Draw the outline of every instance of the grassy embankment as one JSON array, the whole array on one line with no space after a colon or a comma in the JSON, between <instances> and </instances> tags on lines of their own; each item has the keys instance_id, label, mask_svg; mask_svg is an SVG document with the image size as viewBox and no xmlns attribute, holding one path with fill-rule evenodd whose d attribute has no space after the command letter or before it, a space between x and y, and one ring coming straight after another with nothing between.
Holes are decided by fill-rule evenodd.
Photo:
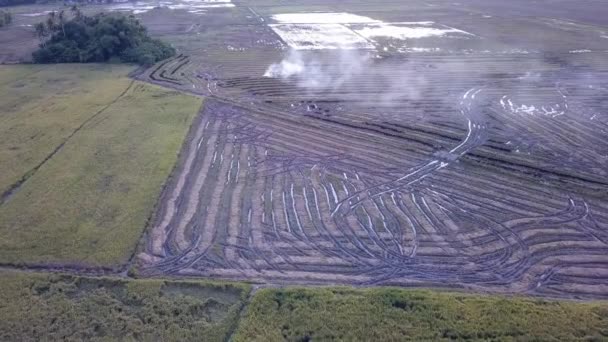
<instances>
[{"instance_id":1,"label":"grassy embankment","mask_svg":"<svg viewBox=\"0 0 608 342\"><path fill-rule=\"evenodd\" d=\"M231 335L235 341L325 341L333 340L357 341L446 341L450 340L473 341L605 341L608 337L608 302L589 303L544 300L390 288L360 289L336 288L312 288L262 289L253 296L243 319L239 322L239 314L251 290L249 285L236 283L151 279L96 278L54 274L0 271L0 340L13 341L61 340L68 341L128 340L147 341L225 341Z\"/></svg>"},{"instance_id":2,"label":"grassy embankment","mask_svg":"<svg viewBox=\"0 0 608 342\"><path fill-rule=\"evenodd\" d=\"M20 184L12 194L0 201L0 263L114 267L125 262L132 253L152 211L163 184L175 164L181 145L193 118L200 107L201 99L131 80L126 76L134 67L115 65L56 65L50 66L0 66L0 137L0 166L0 194Z\"/></svg>"},{"instance_id":3,"label":"grassy embankment","mask_svg":"<svg viewBox=\"0 0 608 342\"><path fill-rule=\"evenodd\" d=\"M608 341L608 302L589 303L548 301L529 299L388 288L363 289L331 288L313 289L266 289L258 291L252 300L235 336L235 341L322 341L326 340L363 341L440 341L444 340L493 341Z\"/></svg>"},{"instance_id":4,"label":"grassy embankment","mask_svg":"<svg viewBox=\"0 0 608 342\"><path fill-rule=\"evenodd\" d=\"M250 290L248 285L193 281L129 280L110 278L89 278L72 276L14 272L0 272L0 341L120 341L224 341L234 328L240 310Z\"/></svg>"}]
</instances>

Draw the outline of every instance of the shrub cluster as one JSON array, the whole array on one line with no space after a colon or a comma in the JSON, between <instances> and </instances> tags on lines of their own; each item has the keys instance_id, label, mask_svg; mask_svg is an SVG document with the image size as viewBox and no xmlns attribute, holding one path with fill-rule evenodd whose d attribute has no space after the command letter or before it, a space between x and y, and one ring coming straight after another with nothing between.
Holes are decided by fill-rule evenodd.
<instances>
[{"instance_id":1,"label":"shrub cluster","mask_svg":"<svg viewBox=\"0 0 608 342\"><path fill-rule=\"evenodd\" d=\"M117 59L123 62L149 65L174 55L175 51L171 46L161 41L148 36L146 28L134 17L120 14L108 14L102 13L92 16L85 16L76 8L71 8L72 17L68 19L64 11L50 13L46 21L36 25L36 32L41 41L40 48L32 54L35 63L73 63L104 62Z\"/></svg>"},{"instance_id":2,"label":"shrub cluster","mask_svg":"<svg viewBox=\"0 0 608 342\"><path fill-rule=\"evenodd\" d=\"M3 27L11 23L12 21L12 17L11 13L3 10L0 10L0 27Z\"/></svg>"}]
</instances>

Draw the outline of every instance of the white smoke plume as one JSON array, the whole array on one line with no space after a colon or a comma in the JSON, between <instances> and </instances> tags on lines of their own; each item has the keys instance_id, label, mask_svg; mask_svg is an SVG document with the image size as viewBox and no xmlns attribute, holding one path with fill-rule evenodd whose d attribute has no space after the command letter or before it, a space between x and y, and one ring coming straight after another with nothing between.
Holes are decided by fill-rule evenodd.
<instances>
[{"instance_id":1,"label":"white smoke plume","mask_svg":"<svg viewBox=\"0 0 608 342\"><path fill-rule=\"evenodd\" d=\"M413 66L405 61L397 63L378 63L374 59L372 52L364 50L340 49L325 51L304 51L291 49L282 61L270 65L264 73L264 77L278 78L287 81L294 82L300 87L309 91L320 91L335 92L349 86L352 91L354 84L373 84L377 86L376 92L358 94L358 101L368 101L381 105L388 105L395 101L406 99L419 99L423 90L427 83L423 75L413 70Z\"/></svg>"},{"instance_id":2,"label":"white smoke plume","mask_svg":"<svg viewBox=\"0 0 608 342\"><path fill-rule=\"evenodd\" d=\"M310 53L306 55L298 50L292 49L289 53L280 63L276 63L269 66L264 75L266 77L286 79L296 79L299 86L311 89L336 89L360 74L369 66L370 58L368 54L352 50L341 49L329 52L327 58L320 58L319 55ZM326 62L331 60L331 64Z\"/></svg>"}]
</instances>

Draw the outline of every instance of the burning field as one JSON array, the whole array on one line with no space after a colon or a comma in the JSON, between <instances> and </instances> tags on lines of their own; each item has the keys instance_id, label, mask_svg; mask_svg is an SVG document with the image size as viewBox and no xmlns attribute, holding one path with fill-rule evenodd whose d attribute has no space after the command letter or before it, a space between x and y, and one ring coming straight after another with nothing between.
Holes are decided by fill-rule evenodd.
<instances>
[{"instance_id":1,"label":"burning field","mask_svg":"<svg viewBox=\"0 0 608 342\"><path fill-rule=\"evenodd\" d=\"M601 27L567 20L565 15L544 18L496 17L496 10L471 3L458 6L441 2L430 8L421 2L405 8L392 3L384 6L342 2L328 10L302 2L284 7L249 0L214 17L214 25L197 25L181 55L139 74L140 79L208 97L182 150L180 162L164 191L137 260L142 273L216 277L276 283L311 283L386 284L464 288L476 290L554 296L608 298L608 132L607 100L608 42Z\"/></svg>"}]
</instances>

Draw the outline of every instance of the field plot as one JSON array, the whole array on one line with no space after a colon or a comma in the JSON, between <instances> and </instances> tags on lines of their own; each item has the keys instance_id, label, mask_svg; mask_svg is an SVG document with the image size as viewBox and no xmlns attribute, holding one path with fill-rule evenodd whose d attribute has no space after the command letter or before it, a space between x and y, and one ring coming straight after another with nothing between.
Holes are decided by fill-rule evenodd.
<instances>
[{"instance_id":1,"label":"field plot","mask_svg":"<svg viewBox=\"0 0 608 342\"><path fill-rule=\"evenodd\" d=\"M518 298L504 298L497 296L475 296L462 294L385 288L358 290L341 288L305 289L264 289L256 293L235 336L234 341L288 341L319 340L324 341L337 340L360 341L512 341L529 340L550 341L569 341L602 340L606 338L606 320L608 304L604 302L588 303L562 302L551 302Z\"/></svg>"},{"instance_id":2,"label":"field plot","mask_svg":"<svg viewBox=\"0 0 608 342\"><path fill-rule=\"evenodd\" d=\"M279 14L271 17L279 23L269 25L282 39L290 47L298 50L317 49L374 49L378 38L390 39L394 42L429 37L448 36L453 38L471 36L471 34L464 31L439 25L431 21L421 22L405 22L387 23L367 17L345 13L314 13L305 13ZM405 49L405 45L401 44L396 48ZM391 48L395 48L391 43Z\"/></svg>"},{"instance_id":3,"label":"field plot","mask_svg":"<svg viewBox=\"0 0 608 342\"><path fill-rule=\"evenodd\" d=\"M51 275L2 271L0 288L0 339L4 341L107 341L111 340L154 341L200 341L203 335L205 341L225 341L236 322L238 314L250 290L248 285L187 281L143 280L129 280L113 278L90 278L55 274Z\"/></svg>"},{"instance_id":4,"label":"field plot","mask_svg":"<svg viewBox=\"0 0 608 342\"><path fill-rule=\"evenodd\" d=\"M299 0L283 6L271 1L239 2L226 22L225 42L201 33L199 43L172 60L162 62L138 77L144 80L212 97L205 106L183 150L181 163L164 194L139 262L144 274L197 275L276 282L424 285L555 296L603 298L608 297L608 122L606 100L608 85L608 40L602 38L605 27L571 21L564 11L553 17L495 17L471 2L456 5L446 2L381 3L346 1L326 6ZM345 49L324 25L338 25L344 34L358 34ZM220 19L209 26L201 25L199 31L220 31Z\"/></svg>"},{"instance_id":5,"label":"field plot","mask_svg":"<svg viewBox=\"0 0 608 342\"><path fill-rule=\"evenodd\" d=\"M0 176L0 192L6 197L11 188L17 185L23 176L29 173L49 155L75 129L93 114L101 109L127 89L131 81L125 76L133 68L128 66L90 68L92 67L62 66L51 69L40 66L13 66L0 68L2 112L2 125L0 129L4 147L0 155L0 164L12 166L4 169ZM67 104L77 104L67 112ZM67 72L75 68L75 72Z\"/></svg>"},{"instance_id":6,"label":"field plot","mask_svg":"<svg viewBox=\"0 0 608 342\"><path fill-rule=\"evenodd\" d=\"M0 190L0 263L47 266L118 267L129 259L152 211L159 193L177 158L178 151L194 116L200 106L200 99L129 79L127 75L133 67L104 65L62 65L51 68L31 66L5 66L0 69L1 80L0 151Z\"/></svg>"}]
</instances>

